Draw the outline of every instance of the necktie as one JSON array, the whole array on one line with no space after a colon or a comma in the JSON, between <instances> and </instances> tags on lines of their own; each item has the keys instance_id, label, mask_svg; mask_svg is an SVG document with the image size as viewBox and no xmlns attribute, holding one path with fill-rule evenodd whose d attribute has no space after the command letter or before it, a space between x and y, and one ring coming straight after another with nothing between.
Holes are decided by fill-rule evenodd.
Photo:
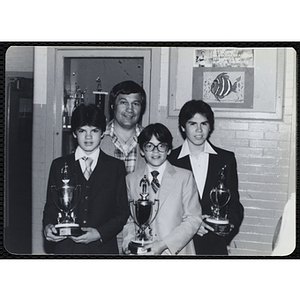
<instances>
[{"instance_id":1,"label":"necktie","mask_svg":"<svg viewBox=\"0 0 300 300\"><path fill-rule=\"evenodd\" d=\"M91 166L93 161L93 159L89 157L83 157L83 159L85 162L85 170L83 174L87 181L88 180L89 180L90 177L92 172Z\"/></svg>"},{"instance_id":2,"label":"necktie","mask_svg":"<svg viewBox=\"0 0 300 300\"><path fill-rule=\"evenodd\" d=\"M153 177L153 181L152 179L151 185L155 193L157 193L158 189L160 188L160 184L157 178L157 177L159 174L159 172L157 171L152 171L151 174Z\"/></svg>"}]
</instances>

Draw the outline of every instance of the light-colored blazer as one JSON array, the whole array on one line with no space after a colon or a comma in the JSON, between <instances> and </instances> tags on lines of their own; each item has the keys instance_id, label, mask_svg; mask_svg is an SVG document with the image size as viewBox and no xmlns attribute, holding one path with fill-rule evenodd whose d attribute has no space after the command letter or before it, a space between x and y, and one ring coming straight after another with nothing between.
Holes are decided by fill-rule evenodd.
<instances>
[{"instance_id":1,"label":"light-colored blazer","mask_svg":"<svg viewBox=\"0 0 300 300\"><path fill-rule=\"evenodd\" d=\"M159 209L156 217L154 221L151 225L153 237L153 240L163 240L169 248L161 254L172 254L191 255L195 254L194 245L192 239L200 226L202 214L195 181L191 172L174 166L167 161L167 164L163 176L160 189L156 195L151 192L149 197L151 201L154 197L159 199ZM136 200L140 198L141 189L140 185L140 181L144 176L148 174L148 170L146 166L126 176L127 191L129 200ZM135 224L130 216L123 230L123 249L127 248L130 241L135 238ZM151 191L151 185L148 190Z\"/></svg>"}]
</instances>

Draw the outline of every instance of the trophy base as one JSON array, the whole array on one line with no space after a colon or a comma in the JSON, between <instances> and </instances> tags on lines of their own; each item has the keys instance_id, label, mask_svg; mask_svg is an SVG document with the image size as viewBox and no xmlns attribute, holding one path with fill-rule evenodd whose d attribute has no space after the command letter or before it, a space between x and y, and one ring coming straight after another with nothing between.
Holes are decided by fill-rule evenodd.
<instances>
[{"instance_id":1,"label":"trophy base","mask_svg":"<svg viewBox=\"0 0 300 300\"><path fill-rule=\"evenodd\" d=\"M146 253L151 251L151 248L147 249L146 250L144 246L149 244L153 242L151 241L144 241L134 240L136 241L131 241L128 246L128 250L132 253L130 254L138 254L136 255L142 254L146 254Z\"/></svg>"},{"instance_id":2,"label":"trophy base","mask_svg":"<svg viewBox=\"0 0 300 300\"><path fill-rule=\"evenodd\" d=\"M229 220L220 220L209 217L209 218L204 219L203 221L209 225L213 228L214 228L214 233L219 234L227 234L230 230L230 225Z\"/></svg>"},{"instance_id":3,"label":"trophy base","mask_svg":"<svg viewBox=\"0 0 300 300\"><path fill-rule=\"evenodd\" d=\"M59 236L79 236L83 234L82 230L80 228L79 224L71 223L61 223L63 224L59 224L55 225L56 230L57 230Z\"/></svg>"}]
</instances>

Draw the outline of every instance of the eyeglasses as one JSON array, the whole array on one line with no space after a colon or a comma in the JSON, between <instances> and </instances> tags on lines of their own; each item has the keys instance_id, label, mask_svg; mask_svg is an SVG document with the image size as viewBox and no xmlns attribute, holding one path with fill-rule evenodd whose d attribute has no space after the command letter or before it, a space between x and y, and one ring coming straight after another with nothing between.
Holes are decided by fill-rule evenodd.
<instances>
[{"instance_id":1,"label":"eyeglasses","mask_svg":"<svg viewBox=\"0 0 300 300\"><path fill-rule=\"evenodd\" d=\"M145 143L143 147L146 152L150 152L155 150L153 149L157 148L158 151L162 153L164 153L168 151L168 145L165 143L160 143L157 145L152 144L154 143L148 142L146 143Z\"/></svg>"}]
</instances>

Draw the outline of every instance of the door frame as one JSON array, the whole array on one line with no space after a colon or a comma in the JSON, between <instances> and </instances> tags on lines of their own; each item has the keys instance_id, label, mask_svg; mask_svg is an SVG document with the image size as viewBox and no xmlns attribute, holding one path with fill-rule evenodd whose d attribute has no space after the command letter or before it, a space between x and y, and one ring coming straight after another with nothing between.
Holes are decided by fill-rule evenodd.
<instances>
[{"instance_id":1,"label":"door frame","mask_svg":"<svg viewBox=\"0 0 300 300\"><path fill-rule=\"evenodd\" d=\"M142 124L144 126L150 123L151 103L153 103L152 99L159 99L159 92L160 52L160 48L140 47L54 47L54 59L55 63L54 78L53 105L53 118L52 122L53 126L53 158L61 156L62 142L62 120L64 81L64 58L113 58L137 58L135 57L143 58L144 62L143 75L143 87L146 93L147 98L145 114L143 115ZM155 89L152 87L154 86L158 87ZM154 80L158 80L155 83Z\"/></svg>"}]
</instances>

